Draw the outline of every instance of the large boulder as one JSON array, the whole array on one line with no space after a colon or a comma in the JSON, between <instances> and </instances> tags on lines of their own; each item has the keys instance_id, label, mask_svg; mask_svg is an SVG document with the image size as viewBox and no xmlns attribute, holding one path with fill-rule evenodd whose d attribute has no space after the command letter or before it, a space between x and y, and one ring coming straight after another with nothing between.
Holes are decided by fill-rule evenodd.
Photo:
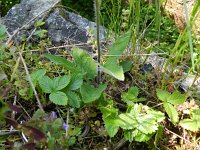
<instances>
[{"instance_id":1,"label":"large boulder","mask_svg":"<svg viewBox=\"0 0 200 150\"><path fill-rule=\"evenodd\" d=\"M17 37L18 40L22 35L26 35L27 37L31 35L32 31L34 31L34 23L40 19L43 19L45 22L45 28L48 32L48 36L54 44L59 45L70 42L71 44L78 43L86 43L88 39L88 35L87 32L88 28L95 28L96 24L82 17L81 16L71 12L69 12L60 7L58 4L60 4L60 0L21 0L23 1L19 4L18 4L11 8L7 14L3 19L4 24L7 26L8 30L11 35L17 33L15 37ZM104 40L104 34L105 30L102 26L100 29L100 36L101 40Z\"/></svg>"}]
</instances>

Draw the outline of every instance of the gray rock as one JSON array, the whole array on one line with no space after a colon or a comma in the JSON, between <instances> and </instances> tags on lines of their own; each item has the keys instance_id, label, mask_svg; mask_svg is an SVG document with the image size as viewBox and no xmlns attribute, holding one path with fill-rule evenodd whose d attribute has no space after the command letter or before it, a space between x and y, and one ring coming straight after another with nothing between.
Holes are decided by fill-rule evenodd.
<instances>
[{"instance_id":1,"label":"gray rock","mask_svg":"<svg viewBox=\"0 0 200 150\"><path fill-rule=\"evenodd\" d=\"M95 28L96 24L74 13L69 12L61 8L55 6L60 3L60 0L24 0L19 4L15 5L14 7L10 9L6 16L3 18L4 22L4 23L7 27L10 34L12 34L18 30L20 30L19 31L16 36L18 40L22 35L26 35L27 38L30 35L34 28L34 24L37 20L42 19L45 21L45 28L48 32L48 36L55 45L60 45L64 43L68 43L72 44L77 43L86 43L89 37L88 38L87 32L87 28ZM104 35L106 30L102 27L100 29L100 36L101 40L104 40Z\"/></svg>"}]
</instances>

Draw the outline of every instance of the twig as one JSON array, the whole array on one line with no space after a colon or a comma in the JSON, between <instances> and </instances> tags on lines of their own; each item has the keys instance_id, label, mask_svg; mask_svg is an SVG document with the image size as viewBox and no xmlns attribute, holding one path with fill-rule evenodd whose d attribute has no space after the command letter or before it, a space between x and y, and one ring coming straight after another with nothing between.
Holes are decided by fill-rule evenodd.
<instances>
[{"instance_id":1,"label":"twig","mask_svg":"<svg viewBox=\"0 0 200 150\"><path fill-rule=\"evenodd\" d=\"M165 131L166 130L172 134L173 134L178 137L187 142L191 144L191 142L183 137L182 137L179 135L171 131L165 127Z\"/></svg>"},{"instance_id":2,"label":"twig","mask_svg":"<svg viewBox=\"0 0 200 150\"><path fill-rule=\"evenodd\" d=\"M43 109L43 108L38 96L37 92L31 78L28 70L26 65L25 60L24 60L22 55L20 51L19 54L19 55L22 62L24 66L26 74L28 78L28 80L32 88L38 104L38 106L42 111Z\"/></svg>"}]
</instances>

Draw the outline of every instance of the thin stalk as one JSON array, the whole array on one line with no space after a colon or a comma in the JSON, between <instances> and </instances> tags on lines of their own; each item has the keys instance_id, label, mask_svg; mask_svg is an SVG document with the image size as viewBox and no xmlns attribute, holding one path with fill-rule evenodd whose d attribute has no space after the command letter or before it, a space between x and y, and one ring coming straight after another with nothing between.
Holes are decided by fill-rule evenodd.
<instances>
[{"instance_id":1,"label":"thin stalk","mask_svg":"<svg viewBox=\"0 0 200 150\"><path fill-rule=\"evenodd\" d=\"M96 30L97 34L96 32L97 38L97 47L98 55L97 60L99 65L101 61L101 55L100 40L100 10L101 0L95 0L95 7L96 23ZM97 78L97 83L98 85L101 81L101 78L100 67L98 64L98 68L97 73L98 71L97 75L98 73Z\"/></svg>"},{"instance_id":2,"label":"thin stalk","mask_svg":"<svg viewBox=\"0 0 200 150\"><path fill-rule=\"evenodd\" d=\"M189 41L190 52L191 54L192 68L193 72L195 72L194 63L193 51L192 36L190 23L188 13L186 2L186 0L183 0L185 13L186 19L187 28Z\"/></svg>"}]
</instances>

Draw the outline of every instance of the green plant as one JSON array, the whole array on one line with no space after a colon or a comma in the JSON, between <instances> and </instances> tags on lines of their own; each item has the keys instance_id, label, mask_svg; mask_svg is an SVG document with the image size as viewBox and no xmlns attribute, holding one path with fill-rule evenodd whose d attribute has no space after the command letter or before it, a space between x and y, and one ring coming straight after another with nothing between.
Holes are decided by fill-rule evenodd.
<instances>
[{"instance_id":1,"label":"green plant","mask_svg":"<svg viewBox=\"0 0 200 150\"><path fill-rule=\"evenodd\" d=\"M157 89L157 96L159 100L161 100L165 110L173 124L176 124L177 123L179 119L178 118L178 113L174 106L172 105L178 105L183 104L186 99L186 95L184 94L179 93L181 92L175 91L171 94L169 92L159 89Z\"/></svg>"},{"instance_id":2,"label":"green plant","mask_svg":"<svg viewBox=\"0 0 200 150\"><path fill-rule=\"evenodd\" d=\"M189 130L193 132L195 132L199 131L200 127L200 110L198 109L193 109L192 111L191 109L190 118L191 119L184 119L180 121L180 124L184 129Z\"/></svg>"},{"instance_id":3,"label":"green plant","mask_svg":"<svg viewBox=\"0 0 200 150\"><path fill-rule=\"evenodd\" d=\"M127 108L125 113L118 112L120 111L113 106L113 100L104 100L103 102L103 99L100 101L98 106L102 113L106 131L110 137L114 137L120 128L122 128L123 129L125 138L130 141L130 142L134 140L140 142L148 141L152 136L154 134L155 134L158 129L160 124L163 120L165 118L163 113L154 110L145 105L134 103L140 100L144 101L143 100L142 98L138 98L138 88L136 87L131 87L127 93L123 93L122 96L122 100L127 104Z\"/></svg>"}]
</instances>

